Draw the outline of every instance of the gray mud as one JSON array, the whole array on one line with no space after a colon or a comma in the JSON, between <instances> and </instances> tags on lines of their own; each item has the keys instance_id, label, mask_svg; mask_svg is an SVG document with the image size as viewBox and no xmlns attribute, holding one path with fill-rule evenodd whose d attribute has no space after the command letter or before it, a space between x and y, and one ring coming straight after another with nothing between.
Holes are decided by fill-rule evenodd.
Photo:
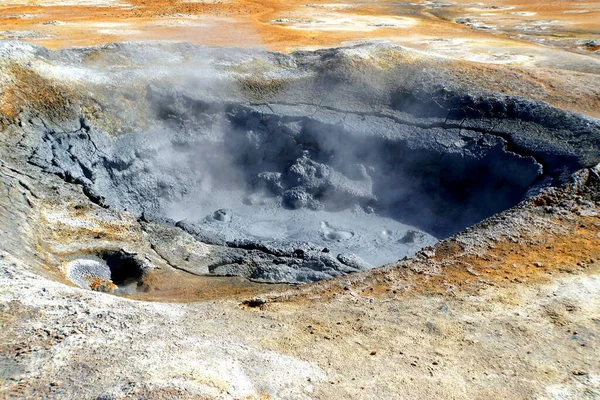
<instances>
[{"instance_id":1,"label":"gray mud","mask_svg":"<svg viewBox=\"0 0 600 400\"><path fill-rule=\"evenodd\" d=\"M221 71L213 79L220 92L218 96L206 89L211 83L177 85L165 78L127 77L122 84L143 86L144 97L133 99L151 115L144 123L116 133L97 127L84 116L65 123L66 130L45 123L35 131L39 138L31 153L30 162L81 186L90 199L100 205L127 210L137 215L142 222L180 228L222 255L206 265L206 273L243 276L262 281L308 282L362 270L408 256L483 219L512 206L542 188L560 183L574 171L599 162L599 122L534 101L485 93L468 93L452 87L452 82L421 84L419 88L403 86L407 76L400 70L358 73L348 67L346 49L287 55L266 52L214 53L212 49L175 45L168 51L200 59L209 58L230 65L254 57L274 68L285 89L271 90L272 80L251 86ZM148 49L131 44L101 48L108 59L116 56L150 66L155 55ZM89 48L42 55L58 63L79 66ZM375 53L381 46L351 49Z\"/></svg>"},{"instance_id":2,"label":"gray mud","mask_svg":"<svg viewBox=\"0 0 600 400\"><path fill-rule=\"evenodd\" d=\"M204 198L189 196L181 202L175 203L166 214L176 221L185 220L202 230L208 236L219 239L226 243L234 243L241 240L260 242L267 242L280 247L290 242L301 243L310 243L325 252L336 254L348 252L356 254L371 266L382 265L413 254L417 250L425 246L433 245L437 240L434 236L391 218L380 216L373 212L369 213L358 207L336 211L314 210L303 208L289 210L282 207L282 201L276 197L261 196L259 200L248 203L246 194L239 192L216 191L212 196ZM214 214L223 215L223 209L211 212L220 206L227 206L226 218L214 219ZM406 242L407 237L413 238Z\"/></svg>"}]
</instances>

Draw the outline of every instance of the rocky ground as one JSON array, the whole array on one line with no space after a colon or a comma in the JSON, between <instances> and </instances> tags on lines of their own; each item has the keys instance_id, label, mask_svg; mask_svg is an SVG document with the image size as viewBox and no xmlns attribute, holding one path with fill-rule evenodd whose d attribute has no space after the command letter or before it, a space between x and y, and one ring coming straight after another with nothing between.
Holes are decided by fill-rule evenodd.
<instances>
[{"instance_id":1,"label":"rocky ground","mask_svg":"<svg viewBox=\"0 0 600 400\"><path fill-rule=\"evenodd\" d=\"M39 1L34 5L16 0L0 8L2 34L63 49L55 52L21 41L0 41L0 398L170 399L189 398L255 399L432 398L600 399L600 121L600 83L594 23L599 11L595 2L420 3L321 4L254 2ZM227 174L226 182L250 182L268 201L250 191L245 204L281 217L290 207L308 213L347 207L356 215L391 216L414 228L398 241L398 249L414 255L378 268L329 251L265 241L235 242L231 209L178 221L171 219L189 209L191 200L222 196L228 191L191 191L207 175L213 176L243 166L243 173ZM203 44L238 45L245 49L163 42L114 44L74 49L68 47L142 38L183 39ZM398 181L413 183L399 210L392 201ZM344 49L274 53L254 48L260 46L286 50L340 46ZM320 228L342 246L348 232L325 225ZM227 154L211 169L196 159ZM353 45L365 39L407 45L413 49L380 43ZM223 230L206 230L206 221Z\"/></svg>"}]
</instances>

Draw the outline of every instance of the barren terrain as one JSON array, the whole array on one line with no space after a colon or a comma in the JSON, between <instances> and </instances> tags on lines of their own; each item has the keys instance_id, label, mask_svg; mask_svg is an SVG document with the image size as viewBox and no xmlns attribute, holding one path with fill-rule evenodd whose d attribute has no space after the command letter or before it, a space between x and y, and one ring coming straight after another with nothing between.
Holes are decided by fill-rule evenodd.
<instances>
[{"instance_id":1,"label":"barren terrain","mask_svg":"<svg viewBox=\"0 0 600 400\"><path fill-rule=\"evenodd\" d=\"M10 0L0 5L0 216L0 398L107 399L600 399L600 6L597 1L391 2L324 2L225 0L195 1L165 0Z\"/></svg>"}]
</instances>

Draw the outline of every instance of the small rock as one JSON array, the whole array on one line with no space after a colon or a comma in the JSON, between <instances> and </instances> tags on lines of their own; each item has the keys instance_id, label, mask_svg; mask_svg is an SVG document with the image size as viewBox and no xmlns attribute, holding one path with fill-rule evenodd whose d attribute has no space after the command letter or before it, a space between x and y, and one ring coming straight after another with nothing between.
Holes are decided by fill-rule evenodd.
<instances>
[{"instance_id":1,"label":"small rock","mask_svg":"<svg viewBox=\"0 0 600 400\"><path fill-rule=\"evenodd\" d=\"M423 233L413 230L408 230L404 236L399 240L400 243L405 244L414 244L415 242L419 242L423 240L425 235Z\"/></svg>"},{"instance_id":2,"label":"small rock","mask_svg":"<svg viewBox=\"0 0 600 400\"><path fill-rule=\"evenodd\" d=\"M358 256L352 253L342 253L337 255L337 260L341 263L349 267L353 268L357 270L367 270L373 268L373 266L363 260Z\"/></svg>"},{"instance_id":3,"label":"small rock","mask_svg":"<svg viewBox=\"0 0 600 400\"><path fill-rule=\"evenodd\" d=\"M462 17L460 18L456 18L455 21L458 24L466 24L464 25L472 24L472 22L473 22L471 18L466 18Z\"/></svg>"},{"instance_id":4,"label":"small rock","mask_svg":"<svg viewBox=\"0 0 600 400\"><path fill-rule=\"evenodd\" d=\"M212 214L210 218L211 220L226 223L231 221L233 213L230 209L220 209L218 210L217 210Z\"/></svg>"}]
</instances>

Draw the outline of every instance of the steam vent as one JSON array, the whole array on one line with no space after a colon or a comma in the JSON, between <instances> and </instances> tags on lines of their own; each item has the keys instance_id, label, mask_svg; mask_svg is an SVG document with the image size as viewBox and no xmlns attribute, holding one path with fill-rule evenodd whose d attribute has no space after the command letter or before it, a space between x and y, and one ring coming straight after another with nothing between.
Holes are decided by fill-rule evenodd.
<instances>
[{"instance_id":1,"label":"steam vent","mask_svg":"<svg viewBox=\"0 0 600 400\"><path fill-rule=\"evenodd\" d=\"M600 5L597 1L517 0L315 3L286 0L143 0L7 0L0 3L0 399L461 399L600 399Z\"/></svg>"}]
</instances>

